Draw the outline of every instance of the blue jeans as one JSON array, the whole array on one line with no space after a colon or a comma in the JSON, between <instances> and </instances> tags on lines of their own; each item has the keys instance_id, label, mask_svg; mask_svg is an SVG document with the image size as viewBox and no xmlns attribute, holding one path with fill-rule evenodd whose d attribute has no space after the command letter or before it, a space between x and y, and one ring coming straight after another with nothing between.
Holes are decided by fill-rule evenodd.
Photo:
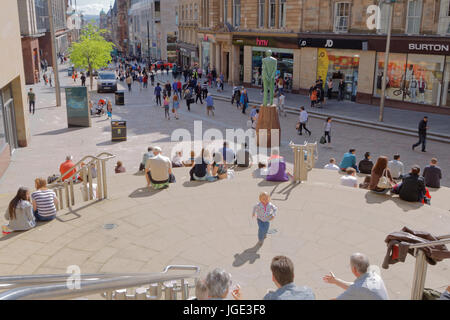
<instances>
[{"instance_id":1,"label":"blue jeans","mask_svg":"<svg viewBox=\"0 0 450 320\"><path fill-rule=\"evenodd\" d=\"M419 141L415 144L413 145L413 149L414 148L420 145L421 143L422 145L422 151L425 151L426 145L426 135L423 134L419 134Z\"/></svg>"},{"instance_id":2,"label":"blue jeans","mask_svg":"<svg viewBox=\"0 0 450 320\"><path fill-rule=\"evenodd\" d=\"M264 222L259 219L257 219L258 227L258 239L259 241L263 241L268 231L270 226L270 222Z\"/></svg>"},{"instance_id":3,"label":"blue jeans","mask_svg":"<svg viewBox=\"0 0 450 320\"><path fill-rule=\"evenodd\" d=\"M50 221L54 219L55 219L56 215L54 216L45 217L40 215L39 216L38 210L34 211L33 212L33 213L37 221Z\"/></svg>"}]
</instances>

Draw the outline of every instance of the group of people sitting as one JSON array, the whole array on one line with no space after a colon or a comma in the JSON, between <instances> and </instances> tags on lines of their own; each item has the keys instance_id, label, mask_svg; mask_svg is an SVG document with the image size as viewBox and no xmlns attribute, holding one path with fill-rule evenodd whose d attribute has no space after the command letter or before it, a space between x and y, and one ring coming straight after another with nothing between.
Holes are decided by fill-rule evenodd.
<instances>
[{"instance_id":1,"label":"group of people sitting","mask_svg":"<svg viewBox=\"0 0 450 320\"><path fill-rule=\"evenodd\" d=\"M356 176L356 172L367 174L363 183L359 184L360 188L368 189L374 192L385 194L390 191L394 194L398 194L402 200L413 202L420 202L430 204L431 197L429 191L426 187L439 188L442 177L442 171L437 165L437 158L432 158L429 165L425 167L421 177L420 174L421 168L417 165L412 166L409 173L404 173L404 165L400 160L400 155L397 154L393 156L393 160L389 161L386 156L380 156L373 165L370 153L366 152L363 158L356 167L355 149L350 149L344 156L339 166L336 165L334 158L331 158L329 163L323 168L327 169L344 171L348 174L341 178L341 185L358 188L358 184Z\"/></svg>"},{"instance_id":2,"label":"group of people sitting","mask_svg":"<svg viewBox=\"0 0 450 320\"><path fill-rule=\"evenodd\" d=\"M361 253L353 253L350 258L350 269L355 278L353 282L344 281L338 278L331 272L322 278L325 283L333 284L345 290L342 294L335 298L338 300L388 300L389 298L385 285L380 275L376 272L376 268L371 267L367 256ZM294 282L294 265L291 259L285 256L275 256L272 260L270 267L272 275L272 280L277 289L269 291L263 298L265 300L315 300L316 296L312 289L307 286L297 286ZM222 269L217 268L208 273L205 279L199 279L196 284L195 293L197 300L219 300L226 299L230 293L233 298L237 300L246 299L238 283L234 287L230 287L232 282L231 275Z\"/></svg>"}]
</instances>

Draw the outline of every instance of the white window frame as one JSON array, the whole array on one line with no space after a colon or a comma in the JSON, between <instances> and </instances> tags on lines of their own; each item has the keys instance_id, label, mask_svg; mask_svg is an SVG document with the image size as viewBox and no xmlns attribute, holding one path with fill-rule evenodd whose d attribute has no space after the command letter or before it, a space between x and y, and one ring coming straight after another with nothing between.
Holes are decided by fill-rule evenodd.
<instances>
[{"instance_id":1,"label":"white window frame","mask_svg":"<svg viewBox=\"0 0 450 320\"><path fill-rule=\"evenodd\" d=\"M241 14L241 0L233 0L233 25L234 27L238 27L240 26Z\"/></svg>"},{"instance_id":2,"label":"white window frame","mask_svg":"<svg viewBox=\"0 0 450 320\"><path fill-rule=\"evenodd\" d=\"M421 29L421 25L423 5L423 1L421 0L408 0L407 5L407 11L406 20L405 33L408 34L420 34ZM420 5L420 9L418 13L417 12L415 13L419 15L411 15L410 8L410 4L415 2L415 6L414 10L417 11L417 5ZM409 29L412 24L414 29L411 30Z\"/></svg>"},{"instance_id":3,"label":"white window frame","mask_svg":"<svg viewBox=\"0 0 450 320\"><path fill-rule=\"evenodd\" d=\"M276 25L276 0L269 0L269 4L268 25L269 28L274 28Z\"/></svg>"},{"instance_id":4,"label":"white window frame","mask_svg":"<svg viewBox=\"0 0 450 320\"><path fill-rule=\"evenodd\" d=\"M287 0L279 0L279 28L285 28L286 26L287 4Z\"/></svg>"},{"instance_id":5,"label":"white window frame","mask_svg":"<svg viewBox=\"0 0 450 320\"><path fill-rule=\"evenodd\" d=\"M265 4L266 0L258 0L258 27L260 28L264 28L265 26Z\"/></svg>"},{"instance_id":6,"label":"white window frame","mask_svg":"<svg viewBox=\"0 0 450 320\"><path fill-rule=\"evenodd\" d=\"M334 32L348 32L349 25L350 23L351 3L349 2L337 2L336 4L335 2L334 19ZM341 15L340 14L340 5L344 6L344 14L346 9L348 10L347 15ZM346 21L346 25L342 24L343 21Z\"/></svg>"},{"instance_id":7,"label":"white window frame","mask_svg":"<svg viewBox=\"0 0 450 320\"><path fill-rule=\"evenodd\" d=\"M198 20L198 6L196 2L194 5L194 20Z\"/></svg>"}]
</instances>

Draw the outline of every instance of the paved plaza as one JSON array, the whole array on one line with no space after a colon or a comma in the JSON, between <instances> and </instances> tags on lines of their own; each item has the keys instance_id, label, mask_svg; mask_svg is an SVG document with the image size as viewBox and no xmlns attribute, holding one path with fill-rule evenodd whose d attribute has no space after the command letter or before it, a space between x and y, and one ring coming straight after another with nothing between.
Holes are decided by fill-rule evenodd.
<instances>
[{"instance_id":1,"label":"paved plaza","mask_svg":"<svg viewBox=\"0 0 450 320\"><path fill-rule=\"evenodd\" d=\"M59 211L58 219L29 231L5 236L0 240L0 274L65 273L67 265L78 264L83 272L159 272L168 264L192 264L200 266L203 274L218 266L225 268L241 286L245 298L260 299L272 285L269 261L278 253L291 257L295 265L296 283L311 286L319 299L333 298L341 292L339 288L324 283L321 277L331 270L341 279L354 280L349 267L349 256L356 251L366 253L373 264L381 266L386 250L384 239L388 233L399 230L404 226L438 235L449 233L450 219L449 188L432 191L432 206L406 203L396 198L372 194L366 190L340 187L338 173L315 169L311 171L307 182L298 185L270 183L253 177L253 168L237 172L234 179L209 183L190 183L187 168L174 169L178 181L166 190L149 192L145 187L145 177L136 173L143 153L148 146L160 145L164 154L170 154L175 143L171 141L171 134L177 127L194 131L194 120L202 120L203 131L214 127L223 132L228 128L247 128L248 117L227 102L216 101L215 117L207 117L205 104L193 104L189 113L182 101L179 120L164 120L164 110L154 105L152 87L141 90L135 83L131 94L125 93L125 106L113 106L113 119L127 120L128 138L125 142L111 143L110 123L105 117L94 117L90 128L67 128L65 107L55 107L53 90L40 84L35 86L37 95L36 114L29 119L32 136L29 147L16 150L10 166L0 181L0 209L4 209L20 185L32 187L36 176L46 177L57 172L66 155L72 153L75 161L88 154L94 155L105 151L115 154L116 158L108 162L110 196L108 200L78 205L71 211ZM416 138L334 122L332 132L332 148L319 146L316 168L321 168L333 156L338 161L349 148L356 148L358 162L366 151L370 151L374 160L380 155L400 154L407 168L416 163L423 167L433 157L438 157L444 176L441 184L450 187L449 168L450 150L449 145L429 140L426 153L410 150ZM280 212L271 227L278 231L270 235L259 252L252 249L256 243L256 222L251 220L251 209L260 191L270 192ZM282 131L280 152L288 161L288 169L292 172L293 155L288 143L316 142L322 134L323 121L311 118L307 126L313 131L311 137L297 135L295 128L297 116L290 114L280 119ZM381 271L391 299L409 299L415 259L409 255L407 261ZM448 285L450 261L429 267L426 286L440 290ZM115 176L113 169L116 160L121 160L128 171ZM70 85L74 82L61 72L61 85ZM92 94L92 101L102 97L113 99L113 94ZM110 231L102 228L107 222L118 226Z\"/></svg>"}]
</instances>

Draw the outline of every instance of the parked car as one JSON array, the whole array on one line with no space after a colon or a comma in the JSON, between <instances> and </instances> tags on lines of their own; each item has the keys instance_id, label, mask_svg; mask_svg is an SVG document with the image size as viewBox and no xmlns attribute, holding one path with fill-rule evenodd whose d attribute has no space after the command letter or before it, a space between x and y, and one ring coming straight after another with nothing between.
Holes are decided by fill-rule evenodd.
<instances>
[{"instance_id":1,"label":"parked car","mask_svg":"<svg viewBox=\"0 0 450 320\"><path fill-rule=\"evenodd\" d=\"M115 72L111 71L102 71L98 73L97 84L97 92L108 91L114 92L117 91L117 81L116 77Z\"/></svg>"}]
</instances>

